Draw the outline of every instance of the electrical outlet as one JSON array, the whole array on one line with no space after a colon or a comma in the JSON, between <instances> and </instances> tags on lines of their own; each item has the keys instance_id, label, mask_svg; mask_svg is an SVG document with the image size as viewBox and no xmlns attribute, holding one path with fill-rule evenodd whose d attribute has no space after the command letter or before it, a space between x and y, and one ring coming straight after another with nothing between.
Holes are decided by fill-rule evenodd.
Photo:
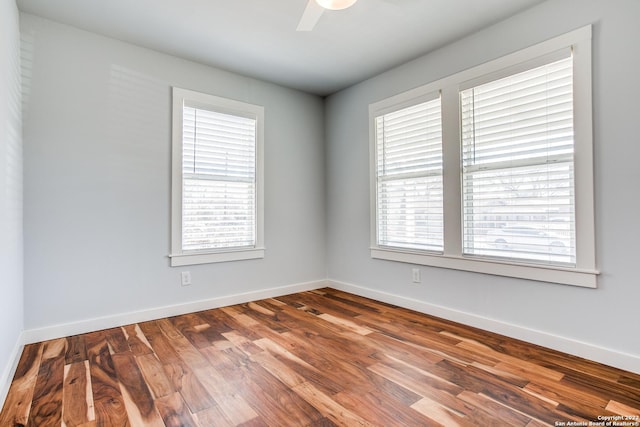
<instances>
[{"instance_id":1,"label":"electrical outlet","mask_svg":"<svg viewBox=\"0 0 640 427\"><path fill-rule=\"evenodd\" d=\"M413 268L412 271L412 279L413 283L421 283L421 278L420 269L418 268Z\"/></svg>"},{"instance_id":2,"label":"electrical outlet","mask_svg":"<svg viewBox=\"0 0 640 427\"><path fill-rule=\"evenodd\" d=\"M182 272L181 273L181 285L184 286L188 286L192 284L191 280L191 276L190 271L184 271Z\"/></svg>"}]
</instances>

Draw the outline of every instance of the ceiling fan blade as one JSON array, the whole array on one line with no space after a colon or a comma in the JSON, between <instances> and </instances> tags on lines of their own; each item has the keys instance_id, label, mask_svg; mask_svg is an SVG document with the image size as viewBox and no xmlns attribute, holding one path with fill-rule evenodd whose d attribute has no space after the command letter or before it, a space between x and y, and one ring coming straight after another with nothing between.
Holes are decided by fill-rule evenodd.
<instances>
[{"instance_id":1,"label":"ceiling fan blade","mask_svg":"<svg viewBox=\"0 0 640 427\"><path fill-rule=\"evenodd\" d=\"M320 18L324 10L315 0L309 0L296 29L296 31L312 31L316 24Z\"/></svg>"}]
</instances>

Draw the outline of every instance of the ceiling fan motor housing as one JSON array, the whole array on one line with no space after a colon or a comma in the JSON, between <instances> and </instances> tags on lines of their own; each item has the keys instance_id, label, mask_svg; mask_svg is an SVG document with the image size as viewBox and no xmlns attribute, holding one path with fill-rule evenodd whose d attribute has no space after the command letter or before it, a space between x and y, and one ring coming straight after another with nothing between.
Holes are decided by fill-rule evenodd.
<instances>
[{"instance_id":1,"label":"ceiling fan motor housing","mask_svg":"<svg viewBox=\"0 0 640 427\"><path fill-rule=\"evenodd\" d=\"M319 5L326 9L335 10L340 10L345 9L353 5L357 0L315 0Z\"/></svg>"}]
</instances>

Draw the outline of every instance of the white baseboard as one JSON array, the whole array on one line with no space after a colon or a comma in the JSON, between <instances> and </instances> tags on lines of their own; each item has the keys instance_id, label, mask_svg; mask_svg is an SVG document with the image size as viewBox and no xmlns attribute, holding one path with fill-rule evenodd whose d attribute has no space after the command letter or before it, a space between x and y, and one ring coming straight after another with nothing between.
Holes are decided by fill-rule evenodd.
<instances>
[{"instance_id":1,"label":"white baseboard","mask_svg":"<svg viewBox=\"0 0 640 427\"><path fill-rule=\"evenodd\" d=\"M18 363L24 347L23 342L24 342L23 333L18 338L18 339L10 356L9 362L0 375L0 410L2 409L10 387L11 383L16 371Z\"/></svg>"},{"instance_id":2,"label":"white baseboard","mask_svg":"<svg viewBox=\"0 0 640 427\"><path fill-rule=\"evenodd\" d=\"M203 300L144 310L135 312L123 313L110 316L88 319L76 322L55 325L42 328L25 330L23 334L23 344L33 343L53 339L116 327L124 325L152 320L237 304L299 292L312 290L327 286L327 282L323 280L314 281L224 296Z\"/></svg>"},{"instance_id":3,"label":"white baseboard","mask_svg":"<svg viewBox=\"0 0 640 427\"><path fill-rule=\"evenodd\" d=\"M640 356L618 351L533 329L437 305L418 300L338 281L328 280L327 286L340 290L413 310L496 333L584 358L604 364L640 374Z\"/></svg>"}]
</instances>

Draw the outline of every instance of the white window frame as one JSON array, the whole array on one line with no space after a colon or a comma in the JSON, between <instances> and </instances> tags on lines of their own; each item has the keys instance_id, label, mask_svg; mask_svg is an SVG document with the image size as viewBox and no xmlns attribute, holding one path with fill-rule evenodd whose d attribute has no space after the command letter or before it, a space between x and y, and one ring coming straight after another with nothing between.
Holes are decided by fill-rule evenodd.
<instances>
[{"instance_id":1,"label":"white window frame","mask_svg":"<svg viewBox=\"0 0 640 427\"><path fill-rule=\"evenodd\" d=\"M233 261L264 258L265 251L264 244L264 126L264 107L234 100L185 89L172 87L172 182L171 205L171 241L170 266L179 266ZM256 122L256 216L255 246L248 247L213 249L197 251L185 251L182 247L182 224L183 178L182 166L183 154L183 109L185 105L193 106L222 113L255 118Z\"/></svg>"},{"instance_id":2,"label":"white window frame","mask_svg":"<svg viewBox=\"0 0 640 427\"><path fill-rule=\"evenodd\" d=\"M371 196L371 258L379 259L555 283L593 288L597 287L597 277L595 240L594 189L592 111L591 46L592 30L590 25L546 41L392 97L369 105ZM462 231L461 142L459 92L476 82L497 79L529 68L542 58L568 47L572 50L574 70L573 76L574 116L574 159L576 243L576 265L571 267L464 256L462 249ZM376 163L375 140L375 117L387 109L435 91L440 91L442 102L442 115L444 186L444 253L441 254L377 246L377 232L375 172Z\"/></svg>"}]
</instances>

